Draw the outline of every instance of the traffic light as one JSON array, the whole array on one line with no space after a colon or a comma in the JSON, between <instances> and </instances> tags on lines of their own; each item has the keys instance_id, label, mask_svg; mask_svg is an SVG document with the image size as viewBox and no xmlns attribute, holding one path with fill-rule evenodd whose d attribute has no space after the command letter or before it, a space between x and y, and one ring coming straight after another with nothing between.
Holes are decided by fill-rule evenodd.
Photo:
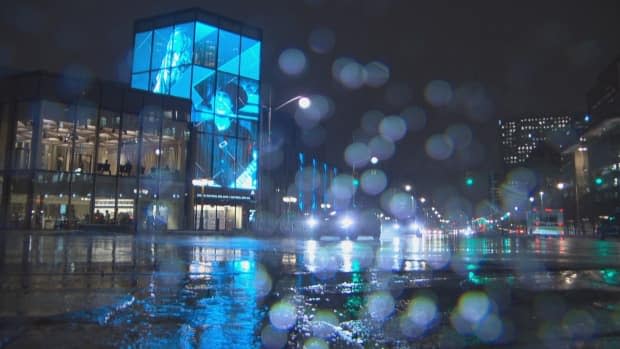
<instances>
[{"instance_id":1,"label":"traffic light","mask_svg":"<svg viewBox=\"0 0 620 349\"><path fill-rule=\"evenodd\" d=\"M594 181L594 182L597 186L601 186L604 182L603 178L599 177L596 177Z\"/></svg>"},{"instance_id":2,"label":"traffic light","mask_svg":"<svg viewBox=\"0 0 620 349\"><path fill-rule=\"evenodd\" d=\"M474 185L474 178L472 177L467 177L465 180L465 182L466 186L470 187Z\"/></svg>"}]
</instances>

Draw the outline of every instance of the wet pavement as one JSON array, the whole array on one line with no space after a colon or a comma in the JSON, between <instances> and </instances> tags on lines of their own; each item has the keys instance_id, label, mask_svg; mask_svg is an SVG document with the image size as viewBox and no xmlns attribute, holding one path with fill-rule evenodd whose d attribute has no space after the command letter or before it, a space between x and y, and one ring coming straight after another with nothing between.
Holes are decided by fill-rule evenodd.
<instances>
[{"instance_id":1,"label":"wet pavement","mask_svg":"<svg viewBox=\"0 0 620 349\"><path fill-rule=\"evenodd\" d=\"M0 257L0 346L11 348L25 347L264 348L300 347L317 348L365 348L386 347L411 348L516 347L563 348L583 347L620 348L620 242L611 240L504 237L405 236L387 241L318 241L312 240L233 238L178 235L142 236L107 234L31 234L4 232Z\"/></svg>"}]
</instances>

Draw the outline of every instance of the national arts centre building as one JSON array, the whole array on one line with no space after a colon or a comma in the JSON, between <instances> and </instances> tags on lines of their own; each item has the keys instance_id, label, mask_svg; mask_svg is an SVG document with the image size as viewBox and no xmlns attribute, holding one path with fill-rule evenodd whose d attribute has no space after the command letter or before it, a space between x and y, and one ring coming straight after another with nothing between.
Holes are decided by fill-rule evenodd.
<instances>
[{"instance_id":1,"label":"national arts centre building","mask_svg":"<svg viewBox=\"0 0 620 349\"><path fill-rule=\"evenodd\" d=\"M0 227L19 229L80 229L106 226L138 231L155 229L228 231L247 228L256 213L255 195L258 188L258 163L259 123L261 108L260 93L261 31L196 8L161 16L140 20L135 23L130 85L90 78L76 78L43 72L30 72L9 76L0 81Z\"/></svg>"}]
</instances>

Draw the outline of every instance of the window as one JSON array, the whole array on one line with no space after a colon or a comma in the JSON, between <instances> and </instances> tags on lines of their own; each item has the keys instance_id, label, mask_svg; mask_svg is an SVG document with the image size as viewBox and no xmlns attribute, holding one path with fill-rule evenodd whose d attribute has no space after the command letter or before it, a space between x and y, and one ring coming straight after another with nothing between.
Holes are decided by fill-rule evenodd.
<instances>
[{"instance_id":1,"label":"window","mask_svg":"<svg viewBox=\"0 0 620 349\"><path fill-rule=\"evenodd\" d=\"M240 53L240 35L229 32L228 31L220 30L218 49L218 70L236 75L239 75Z\"/></svg>"},{"instance_id":2,"label":"window","mask_svg":"<svg viewBox=\"0 0 620 349\"><path fill-rule=\"evenodd\" d=\"M214 27L201 22L197 22L195 27L194 60L193 59L194 64L211 68L215 68L217 48L218 30Z\"/></svg>"},{"instance_id":3,"label":"window","mask_svg":"<svg viewBox=\"0 0 620 349\"><path fill-rule=\"evenodd\" d=\"M147 32L138 33L135 35L134 44L133 61L132 72L135 73L148 71L150 66L152 39L153 35L151 30Z\"/></svg>"}]
</instances>

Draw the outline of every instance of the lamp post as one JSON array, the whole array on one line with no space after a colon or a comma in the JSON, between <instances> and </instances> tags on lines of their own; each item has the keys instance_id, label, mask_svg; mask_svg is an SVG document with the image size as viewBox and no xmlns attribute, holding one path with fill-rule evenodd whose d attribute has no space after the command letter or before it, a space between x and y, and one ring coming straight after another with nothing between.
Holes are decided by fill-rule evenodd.
<instances>
[{"instance_id":1,"label":"lamp post","mask_svg":"<svg viewBox=\"0 0 620 349\"><path fill-rule=\"evenodd\" d=\"M201 206L200 211L199 226L199 230L204 230L204 203L205 187L213 184L213 180L212 179L204 178L194 178L196 179L192 179L192 185L201 188Z\"/></svg>"},{"instance_id":2,"label":"lamp post","mask_svg":"<svg viewBox=\"0 0 620 349\"><path fill-rule=\"evenodd\" d=\"M271 145L271 137L272 113L274 110L277 111L290 104L296 101L298 102L298 106L302 109L307 109L312 105L311 101L308 97L301 95L296 96L282 103L273 109L272 104L271 92L270 91L269 100L269 104L267 105L268 111L268 144Z\"/></svg>"},{"instance_id":3,"label":"lamp post","mask_svg":"<svg viewBox=\"0 0 620 349\"><path fill-rule=\"evenodd\" d=\"M284 196L282 199L283 202L287 204L287 226L291 225L290 224L290 210L291 204L297 203L297 197L291 196Z\"/></svg>"}]
</instances>

